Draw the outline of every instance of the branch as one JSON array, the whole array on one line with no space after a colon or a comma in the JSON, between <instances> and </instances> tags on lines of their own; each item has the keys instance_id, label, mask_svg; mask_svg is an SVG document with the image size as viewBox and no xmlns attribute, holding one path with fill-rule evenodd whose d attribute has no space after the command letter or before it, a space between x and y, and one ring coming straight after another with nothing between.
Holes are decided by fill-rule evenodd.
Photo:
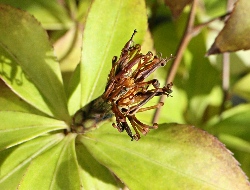
<instances>
[{"instance_id":1,"label":"branch","mask_svg":"<svg viewBox=\"0 0 250 190\"><path fill-rule=\"evenodd\" d=\"M224 111L226 106L226 102L228 98L230 83L230 54L228 53L223 53L223 59L222 78L222 82L223 98L220 110L220 114ZM233 9L234 1L232 0L228 0L227 5L227 11L231 11Z\"/></svg>"},{"instance_id":2,"label":"branch","mask_svg":"<svg viewBox=\"0 0 250 190\"><path fill-rule=\"evenodd\" d=\"M183 56L184 51L189 43L192 37L192 33L194 24L195 14L197 4L197 0L194 0L192 5L191 8L189 16L187 25L186 26L185 31L183 35L182 39L179 45L176 53L176 57L173 62L169 70L167 77L165 81L166 85L174 80L177 70L180 64L181 60ZM158 108L154 114L153 123L157 123L158 122L161 109L162 108ZM166 97L167 96L162 96L159 102L164 102Z\"/></svg>"}]
</instances>

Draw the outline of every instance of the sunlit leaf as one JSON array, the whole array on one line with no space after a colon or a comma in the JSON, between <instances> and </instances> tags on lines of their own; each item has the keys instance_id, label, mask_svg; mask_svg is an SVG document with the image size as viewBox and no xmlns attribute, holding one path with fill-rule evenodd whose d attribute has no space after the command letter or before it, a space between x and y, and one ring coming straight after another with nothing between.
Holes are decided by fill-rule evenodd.
<instances>
[{"instance_id":1,"label":"sunlit leaf","mask_svg":"<svg viewBox=\"0 0 250 190\"><path fill-rule=\"evenodd\" d=\"M29 104L36 108L42 112L48 115L53 116L53 114L50 109L41 93L39 91L36 87L30 80L27 75L23 72L20 66L14 59L11 59L7 49L2 46L1 41L0 43L0 66L1 64L0 73L0 77L9 87L15 94L18 98L21 98ZM4 96L3 91L1 91L1 96ZM10 100L9 97L5 97Z\"/></svg>"},{"instance_id":2,"label":"sunlit leaf","mask_svg":"<svg viewBox=\"0 0 250 190\"><path fill-rule=\"evenodd\" d=\"M183 113L187 106L187 99L184 92L180 89L178 89L174 87L173 90L172 97L167 98L164 103L164 105L160 114L159 121L159 123L172 122L181 123L185 123L185 121Z\"/></svg>"},{"instance_id":3,"label":"sunlit leaf","mask_svg":"<svg viewBox=\"0 0 250 190\"><path fill-rule=\"evenodd\" d=\"M0 150L16 145L39 136L48 132L62 129L66 129L68 127L65 123L65 122L45 117L27 113L12 111L0 111Z\"/></svg>"},{"instance_id":4,"label":"sunlit leaf","mask_svg":"<svg viewBox=\"0 0 250 190\"><path fill-rule=\"evenodd\" d=\"M109 190L114 189L118 189L116 180L109 170L96 161L94 157L89 153L82 143L78 142L76 144L76 152L78 160L80 175L83 185L84 189L107 189Z\"/></svg>"},{"instance_id":5,"label":"sunlit leaf","mask_svg":"<svg viewBox=\"0 0 250 190\"><path fill-rule=\"evenodd\" d=\"M249 83L250 79L250 74L247 74L247 75L243 77L238 81L235 84L233 88L233 92L236 94L241 96L249 100L250 100L250 87Z\"/></svg>"},{"instance_id":6,"label":"sunlit leaf","mask_svg":"<svg viewBox=\"0 0 250 190\"><path fill-rule=\"evenodd\" d=\"M108 124L107 124L94 131L87 133L82 137L81 141L98 161L112 170L119 178L123 180L128 187L132 189L223 189L231 190L240 189L249 189L249 184L245 175L240 168L237 161L233 158L229 151L214 137L203 131L197 128L185 125L169 124L160 125L158 130L150 131L148 135L137 142L130 141L126 134L120 134Z\"/></svg>"},{"instance_id":7,"label":"sunlit leaf","mask_svg":"<svg viewBox=\"0 0 250 190\"><path fill-rule=\"evenodd\" d=\"M232 148L245 152L250 153L250 142L247 141L235 136L223 133L222 133L218 135L218 138L229 147Z\"/></svg>"},{"instance_id":8,"label":"sunlit leaf","mask_svg":"<svg viewBox=\"0 0 250 190\"><path fill-rule=\"evenodd\" d=\"M0 163L1 167L0 178L0 189L17 189L22 178L24 174L27 170L29 166L30 163L38 156L43 153L50 148L60 141L63 137L63 135L61 134L54 134L56 135L51 135L37 138L35 139L22 144L11 148L0 152Z\"/></svg>"},{"instance_id":9,"label":"sunlit leaf","mask_svg":"<svg viewBox=\"0 0 250 190\"><path fill-rule=\"evenodd\" d=\"M68 90L68 107L70 115L72 115L81 107L80 103L81 99L81 93L80 76L80 65L78 65L75 70L73 75L69 83Z\"/></svg>"},{"instance_id":10,"label":"sunlit leaf","mask_svg":"<svg viewBox=\"0 0 250 190\"><path fill-rule=\"evenodd\" d=\"M207 55L215 54L220 53L227 52L231 52L239 50L246 50L250 49L250 35L249 37L250 29L250 11L249 13L250 5L250 1L248 0L238 0L235 5L234 9L226 23L224 27L215 40L215 41L211 47L208 51Z\"/></svg>"},{"instance_id":11,"label":"sunlit leaf","mask_svg":"<svg viewBox=\"0 0 250 190\"><path fill-rule=\"evenodd\" d=\"M174 17L178 17L179 16L186 5L191 3L194 0L174 0L176 1L168 0L164 0L165 4L168 5Z\"/></svg>"},{"instance_id":12,"label":"sunlit leaf","mask_svg":"<svg viewBox=\"0 0 250 190\"><path fill-rule=\"evenodd\" d=\"M60 67L63 75L64 74L68 74L66 73L72 74L72 73L76 67L80 60L81 54L82 34L82 30L81 30L76 26L68 31L59 39L53 44L54 49L57 56L60 61ZM64 81L68 82L70 80L67 80L64 76Z\"/></svg>"},{"instance_id":13,"label":"sunlit leaf","mask_svg":"<svg viewBox=\"0 0 250 190\"><path fill-rule=\"evenodd\" d=\"M81 22L85 22L86 20L87 15L88 11L89 8L91 4L91 0L86 0L82 1L77 2L79 3L78 6L77 16L78 20L81 20Z\"/></svg>"},{"instance_id":14,"label":"sunlit leaf","mask_svg":"<svg viewBox=\"0 0 250 190\"><path fill-rule=\"evenodd\" d=\"M227 1L225 0L220 1L216 0L204 0L203 3L204 3L203 6L205 7L204 11L206 11L205 17L206 16L210 16L208 17L215 18L217 16L225 14L225 11L227 7ZM201 16L202 16L203 12L202 14L197 13Z\"/></svg>"},{"instance_id":15,"label":"sunlit leaf","mask_svg":"<svg viewBox=\"0 0 250 190\"><path fill-rule=\"evenodd\" d=\"M0 3L7 4L20 9L27 11L31 14L35 16L36 19L41 23L44 28L52 30L59 29L69 28L72 24L73 23L70 19L66 9L55 0L27 0L23 1L13 0L0 0Z\"/></svg>"},{"instance_id":16,"label":"sunlit leaf","mask_svg":"<svg viewBox=\"0 0 250 190\"><path fill-rule=\"evenodd\" d=\"M141 52L144 54L148 53L148 51L150 51L154 54L157 54L155 51L153 38L151 32L148 30L147 30L145 35L144 38L143 43L141 45Z\"/></svg>"},{"instance_id":17,"label":"sunlit leaf","mask_svg":"<svg viewBox=\"0 0 250 190\"><path fill-rule=\"evenodd\" d=\"M80 76L81 76L81 106L82 106L101 95L104 91L109 71L111 69L112 59L114 55L119 56L121 51L125 44L130 38L135 28L138 32L135 37L135 43L141 43L146 31L147 25L147 18L145 2L143 0L127 1L120 0L116 1L107 0L109 1L96 0L92 4L86 23L83 36L83 45Z\"/></svg>"},{"instance_id":18,"label":"sunlit leaf","mask_svg":"<svg viewBox=\"0 0 250 190\"><path fill-rule=\"evenodd\" d=\"M215 118L210 121L206 129L211 133L217 136L221 142L225 143L228 148L233 152L235 157L240 163L243 169L249 176L250 172L249 168L250 152L250 127L249 129L250 123L250 104L243 104L223 112L220 116Z\"/></svg>"},{"instance_id":19,"label":"sunlit leaf","mask_svg":"<svg viewBox=\"0 0 250 190\"><path fill-rule=\"evenodd\" d=\"M243 151L238 151L240 150L230 148L233 153L234 153L234 157L238 160L241 165L242 168L247 175L248 176L250 176L250 153Z\"/></svg>"},{"instance_id":20,"label":"sunlit leaf","mask_svg":"<svg viewBox=\"0 0 250 190\"><path fill-rule=\"evenodd\" d=\"M173 92L171 94L172 97L169 97L165 99L164 104L161 108L161 111L159 117L158 123L174 122L179 123L185 123L184 114L183 116L183 111L186 110L187 104L187 98L185 97L185 93L179 89L178 89L174 87L172 88ZM154 109L143 112L136 113L136 117L140 120L147 124L151 125L155 111ZM157 104L159 100L159 98L155 98L148 102L145 107L152 106ZM164 82L160 82L161 85Z\"/></svg>"},{"instance_id":21,"label":"sunlit leaf","mask_svg":"<svg viewBox=\"0 0 250 190\"><path fill-rule=\"evenodd\" d=\"M0 76L12 89L16 93L22 98L38 109L50 115L48 108L52 112L55 117L68 121L69 117L67 109L65 92L63 86L59 65L54 56L52 48L48 40L47 34L37 21L29 14L18 9L12 8L10 6L0 5L0 24L3 29L0 32L0 41L1 65Z\"/></svg>"},{"instance_id":22,"label":"sunlit leaf","mask_svg":"<svg viewBox=\"0 0 250 190\"><path fill-rule=\"evenodd\" d=\"M238 106L227 111L223 112L223 114L222 115L217 117L208 124L210 125L206 128L211 133L217 135L222 134L226 134L231 135L242 138L246 140L250 141L250 107L249 103L244 105Z\"/></svg>"},{"instance_id":23,"label":"sunlit leaf","mask_svg":"<svg viewBox=\"0 0 250 190\"><path fill-rule=\"evenodd\" d=\"M75 134L68 134L62 141L52 148L43 154L39 156L31 162L22 179L20 182L18 189L22 190L33 189L34 187L38 190L51 189L55 190L58 189L81 189L82 186L81 183L78 165L77 163L75 149Z\"/></svg>"},{"instance_id":24,"label":"sunlit leaf","mask_svg":"<svg viewBox=\"0 0 250 190\"><path fill-rule=\"evenodd\" d=\"M14 93L11 90L0 78L0 111L16 111L33 113L39 115L43 115L43 113L39 111L26 102L21 99Z\"/></svg>"}]
</instances>

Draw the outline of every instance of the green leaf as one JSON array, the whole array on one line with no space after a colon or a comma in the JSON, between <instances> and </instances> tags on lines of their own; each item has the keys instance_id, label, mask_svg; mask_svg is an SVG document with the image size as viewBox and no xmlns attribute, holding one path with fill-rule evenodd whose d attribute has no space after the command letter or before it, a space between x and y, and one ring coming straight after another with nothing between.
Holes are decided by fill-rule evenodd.
<instances>
[{"instance_id":1,"label":"green leaf","mask_svg":"<svg viewBox=\"0 0 250 190\"><path fill-rule=\"evenodd\" d=\"M250 100L250 88L249 84L250 78L250 74L247 74L247 75L243 77L238 81L235 84L233 88L233 91L234 93L239 95L249 100Z\"/></svg>"},{"instance_id":2,"label":"green leaf","mask_svg":"<svg viewBox=\"0 0 250 190\"><path fill-rule=\"evenodd\" d=\"M19 185L19 190L25 189L25 190L34 188L38 190L51 189L55 190L58 189L81 189L82 185L79 176L79 170L76 157L75 148L75 138L76 134L68 134L62 141L52 148L43 154L39 156L31 162L22 179Z\"/></svg>"},{"instance_id":3,"label":"green leaf","mask_svg":"<svg viewBox=\"0 0 250 190\"><path fill-rule=\"evenodd\" d=\"M191 52L190 57L189 59L185 59L186 64L190 67L189 73L185 73L188 75L188 80L183 84L184 83L180 79L180 84L182 84L189 98L206 94L206 95L210 93L212 88L217 85L220 85L220 72L213 67L209 62L207 58L204 57L206 50L204 38L204 33L202 33L197 36L193 38L188 47L189 51ZM187 52L186 55L188 54Z\"/></svg>"},{"instance_id":4,"label":"green leaf","mask_svg":"<svg viewBox=\"0 0 250 190\"><path fill-rule=\"evenodd\" d=\"M211 133L216 135L223 134L228 134L234 136L239 137L248 141L250 141L250 127L249 129L250 123L250 104L244 104L246 105L241 105L226 111L221 115L211 120L206 129Z\"/></svg>"},{"instance_id":5,"label":"green leaf","mask_svg":"<svg viewBox=\"0 0 250 190\"><path fill-rule=\"evenodd\" d=\"M181 123L185 123L185 119L183 113L186 109L187 103L187 99L184 92L174 86L172 90L171 97L166 98L164 102L164 105L162 106L159 118L158 123L175 122ZM152 110L148 110L144 112L140 112L136 114L136 117L140 120L147 124L151 125L152 121L155 111L153 108ZM145 107L152 106L156 105L158 103L159 99L160 98L153 98L152 100L147 103ZM159 83L163 84L163 81Z\"/></svg>"},{"instance_id":6,"label":"green leaf","mask_svg":"<svg viewBox=\"0 0 250 190\"><path fill-rule=\"evenodd\" d=\"M54 43L53 46L55 53L60 61L60 68L62 72L62 74L64 74L63 78L65 82L65 85L67 85L69 77L75 69L78 64L79 64L81 55L82 35L82 30L80 30L77 24L73 29L73 27L69 30Z\"/></svg>"},{"instance_id":7,"label":"green leaf","mask_svg":"<svg viewBox=\"0 0 250 190\"><path fill-rule=\"evenodd\" d=\"M41 23L44 28L52 30L69 28L73 23L70 19L66 10L62 5L55 0L27 0L23 1L11 0L0 0L0 3L10 5L14 7L19 8L26 11L35 16L36 19Z\"/></svg>"},{"instance_id":8,"label":"green leaf","mask_svg":"<svg viewBox=\"0 0 250 190\"><path fill-rule=\"evenodd\" d=\"M82 144L77 143L77 150L75 150L75 138L76 134L69 134L61 141L64 135L60 134L51 135L37 138L6 150L0 152L0 162L1 166L0 181L0 188L3 189L28 189L83 189L117 189L117 185L115 179L107 168L101 165L93 158ZM53 146L60 141L61 142L55 146ZM77 151L77 157L75 156Z\"/></svg>"},{"instance_id":9,"label":"green leaf","mask_svg":"<svg viewBox=\"0 0 250 190\"><path fill-rule=\"evenodd\" d=\"M83 185L84 189L107 189L109 190L114 189L118 189L116 180L109 170L96 161L94 157L91 155L83 144L77 141L76 146L76 152L78 160L80 175Z\"/></svg>"},{"instance_id":10,"label":"green leaf","mask_svg":"<svg viewBox=\"0 0 250 190\"><path fill-rule=\"evenodd\" d=\"M234 149L249 153L250 153L250 142L247 141L232 135L231 135L220 133L218 136L218 137L221 141L227 145L227 147L234 148Z\"/></svg>"},{"instance_id":11,"label":"green leaf","mask_svg":"<svg viewBox=\"0 0 250 190\"><path fill-rule=\"evenodd\" d=\"M16 111L32 113L38 115L46 115L44 114L33 107L29 104L18 97L0 78L0 111Z\"/></svg>"},{"instance_id":12,"label":"green leaf","mask_svg":"<svg viewBox=\"0 0 250 190\"><path fill-rule=\"evenodd\" d=\"M204 10L206 14L207 17L208 15L211 19L221 15L225 14L225 12L227 8L227 1L209 0L205 0L203 1L204 3L205 8ZM198 13L199 15L201 12ZM201 14L202 15L204 13Z\"/></svg>"},{"instance_id":13,"label":"green leaf","mask_svg":"<svg viewBox=\"0 0 250 190\"><path fill-rule=\"evenodd\" d=\"M87 0L83 1L79 1L78 4L77 19L84 23L86 19L88 11L89 8L91 4L91 0Z\"/></svg>"},{"instance_id":14,"label":"green leaf","mask_svg":"<svg viewBox=\"0 0 250 190\"><path fill-rule=\"evenodd\" d=\"M62 79L58 62L55 59L52 48L48 40L47 34L34 17L18 9L13 8L4 5L0 5L0 24L3 30L0 30L0 49L1 67L0 69L1 77L11 89L22 98L41 111L45 111L45 113L51 115L51 111L55 117L68 121L70 118L67 110L66 97L62 83ZM48 109L46 106L47 103Z\"/></svg>"},{"instance_id":15,"label":"green leaf","mask_svg":"<svg viewBox=\"0 0 250 190\"><path fill-rule=\"evenodd\" d=\"M73 76L72 74L72 78L70 80L68 88L68 107L70 115L74 115L74 114L77 110L81 108L80 102L81 100L81 93L80 76L80 65L78 65L75 70Z\"/></svg>"},{"instance_id":16,"label":"green leaf","mask_svg":"<svg viewBox=\"0 0 250 190\"><path fill-rule=\"evenodd\" d=\"M215 40L215 41L211 47L208 51L207 55L215 54L220 53L227 52L231 52L239 50L246 50L250 49L250 35L249 37L250 29L250 11L249 13L250 5L250 1L248 0L238 0L235 5L234 9L231 14L224 27Z\"/></svg>"},{"instance_id":17,"label":"green leaf","mask_svg":"<svg viewBox=\"0 0 250 190\"><path fill-rule=\"evenodd\" d=\"M50 109L48 105L46 103L42 95L36 87L30 80L28 76L23 72L20 66L14 59L12 59L10 55L2 45L1 47L1 41L0 43L0 57L1 55L0 62L1 67L0 70L0 78L5 81L6 85L8 85L11 90L23 100L37 109L46 114L50 116L54 116ZM1 96L4 96L4 92L2 90L1 92ZM5 97L10 100L11 97Z\"/></svg>"},{"instance_id":18,"label":"green leaf","mask_svg":"<svg viewBox=\"0 0 250 190\"><path fill-rule=\"evenodd\" d=\"M115 1L109 0L108 1L96 0L92 4L86 23L83 36L83 47L80 73L81 79L81 105L82 107L92 100L101 95L104 91L108 75L111 68L113 55L119 56L121 51L125 44L130 38L135 28L138 32L135 37L135 43L141 43L146 32L147 24L147 16L145 3L143 0L127 1L119 0Z\"/></svg>"},{"instance_id":19,"label":"green leaf","mask_svg":"<svg viewBox=\"0 0 250 190\"><path fill-rule=\"evenodd\" d=\"M30 141L26 142L22 144L5 150L0 152L0 163L1 167L0 178L0 189L18 189L19 184L25 173L28 169L29 165L36 157L40 155L60 141L61 141L64 136L61 134L54 134L56 135L51 135L47 136L39 137Z\"/></svg>"},{"instance_id":20,"label":"green leaf","mask_svg":"<svg viewBox=\"0 0 250 190\"><path fill-rule=\"evenodd\" d=\"M152 31L153 41L154 39L154 45L156 50L161 52L163 56L164 57L168 57L172 54L174 55L175 52L177 48L177 43L180 39L178 36L178 34L175 26L174 23L166 22L164 22L164 23L155 28L156 29Z\"/></svg>"},{"instance_id":21,"label":"green leaf","mask_svg":"<svg viewBox=\"0 0 250 190\"><path fill-rule=\"evenodd\" d=\"M0 111L0 150L13 146L34 138L41 135L51 131L63 129L67 129L68 127L65 123L65 122L45 117L27 113L12 111Z\"/></svg>"},{"instance_id":22,"label":"green leaf","mask_svg":"<svg viewBox=\"0 0 250 190\"><path fill-rule=\"evenodd\" d=\"M234 153L234 157L238 160L241 165L242 169L243 169L247 176L250 176L250 153L243 151L241 151L234 149L231 148L232 152Z\"/></svg>"},{"instance_id":23,"label":"green leaf","mask_svg":"<svg viewBox=\"0 0 250 190\"><path fill-rule=\"evenodd\" d=\"M185 92L184 92L180 89L173 87L173 92L171 95L174 97L170 97L165 100L164 105L160 114L159 121L159 123L174 122L181 123L185 123L185 119L183 113L185 112L188 101L187 102L187 97L185 96Z\"/></svg>"},{"instance_id":24,"label":"green leaf","mask_svg":"<svg viewBox=\"0 0 250 190\"><path fill-rule=\"evenodd\" d=\"M87 133L81 137L81 141L96 159L115 173L119 178L123 180L130 189L221 189L233 190L238 189L249 189L249 185L247 178L238 165L238 162L234 159L230 153L216 138L197 128L185 125L169 124L160 125L158 130L150 131L148 135L137 142L131 142L129 138L125 133L120 134L108 123L97 130Z\"/></svg>"},{"instance_id":25,"label":"green leaf","mask_svg":"<svg viewBox=\"0 0 250 190\"><path fill-rule=\"evenodd\" d=\"M250 104L244 104L235 107L223 112L221 115L214 118L208 123L206 130L215 135L219 138L221 142L225 143L228 148L233 152L235 157L240 163L242 168L247 174L249 176L250 172L249 168L250 152L250 131L249 127L250 123Z\"/></svg>"}]
</instances>

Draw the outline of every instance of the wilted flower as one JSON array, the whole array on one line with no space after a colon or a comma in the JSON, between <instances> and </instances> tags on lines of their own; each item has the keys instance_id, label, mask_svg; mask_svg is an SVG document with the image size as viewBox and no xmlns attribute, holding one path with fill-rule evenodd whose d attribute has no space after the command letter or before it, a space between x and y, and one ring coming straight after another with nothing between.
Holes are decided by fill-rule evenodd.
<instances>
[{"instance_id":1,"label":"wilted flower","mask_svg":"<svg viewBox=\"0 0 250 190\"><path fill-rule=\"evenodd\" d=\"M153 79L148 81L145 81L146 78L158 68L165 66L168 61L173 58L172 56L169 58L163 58L153 55L153 53L149 51L145 56L140 52L142 47L138 44L134 45L132 40L137 31L135 30L131 38L125 45L121 52L120 58L114 56L112 62L112 68L108 77L108 81L105 90L104 94L102 96L103 100L111 105L111 109L114 114L116 118L116 123L113 123L113 126L121 132L125 130L132 139L133 140L139 140L140 136L139 132L145 135L148 133L149 129L154 129L159 126L155 123L151 126L145 124L138 120L135 115L137 112L141 112L157 108L164 104L161 102L153 106L142 108L147 102L155 96L165 95L169 96L171 92L172 82L161 88L157 79ZM133 128L136 133L133 135L128 123L127 123L128 119Z\"/></svg>"}]
</instances>

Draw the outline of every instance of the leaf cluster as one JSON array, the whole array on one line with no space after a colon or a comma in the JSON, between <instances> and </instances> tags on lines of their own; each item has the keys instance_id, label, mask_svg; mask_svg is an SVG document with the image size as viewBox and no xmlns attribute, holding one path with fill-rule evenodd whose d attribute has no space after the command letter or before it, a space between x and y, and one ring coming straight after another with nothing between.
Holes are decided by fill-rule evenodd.
<instances>
[{"instance_id":1,"label":"leaf cluster","mask_svg":"<svg viewBox=\"0 0 250 190\"><path fill-rule=\"evenodd\" d=\"M249 52L237 51L249 49L250 4L248 0L238 0L233 10L227 10L226 1L212 0L199 1L194 0L193 5L197 5L193 29L191 33L185 33L185 28L190 20L190 13L193 9L186 5L193 1L188 0L169 1L164 2L139 0L131 1L119 0L115 1L107 0L80 1L32 0L21 1L13 0L0 0L0 189L118 189L126 186L131 189L250 189L248 180L245 174L250 175L250 123ZM181 59L174 80L173 97L167 99L159 115L159 128L151 131L138 142L131 142L127 134L118 132L112 126L112 119L99 123L95 129L80 135L71 131L73 115L80 109L101 95L104 91L108 75L112 65L112 57L119 54L135 28L138 32L134 39L135 43L142 44L142 51L160 51L162 56L180 55ZM221 77L224 70L225 56L224 52L234 52L229 55L231 68L230 77ZM172 69L170 65L154 73L163 85L167 73L171 73ZM155 112L149 111L139 115L141 121L150 123ZM185 35L189 36L189 41L182 54L178 54L178 48L182 47L181 42ZM228 17L226 22L213 18L220 18L228 12ZM230 79L231 84L226 87L220 84ZM159 101L154 98L150 104L154 105ZM227 147L235 154L234 158ZM206 55L219 54L206 57Z\"/></svg>"}]
</instances>

